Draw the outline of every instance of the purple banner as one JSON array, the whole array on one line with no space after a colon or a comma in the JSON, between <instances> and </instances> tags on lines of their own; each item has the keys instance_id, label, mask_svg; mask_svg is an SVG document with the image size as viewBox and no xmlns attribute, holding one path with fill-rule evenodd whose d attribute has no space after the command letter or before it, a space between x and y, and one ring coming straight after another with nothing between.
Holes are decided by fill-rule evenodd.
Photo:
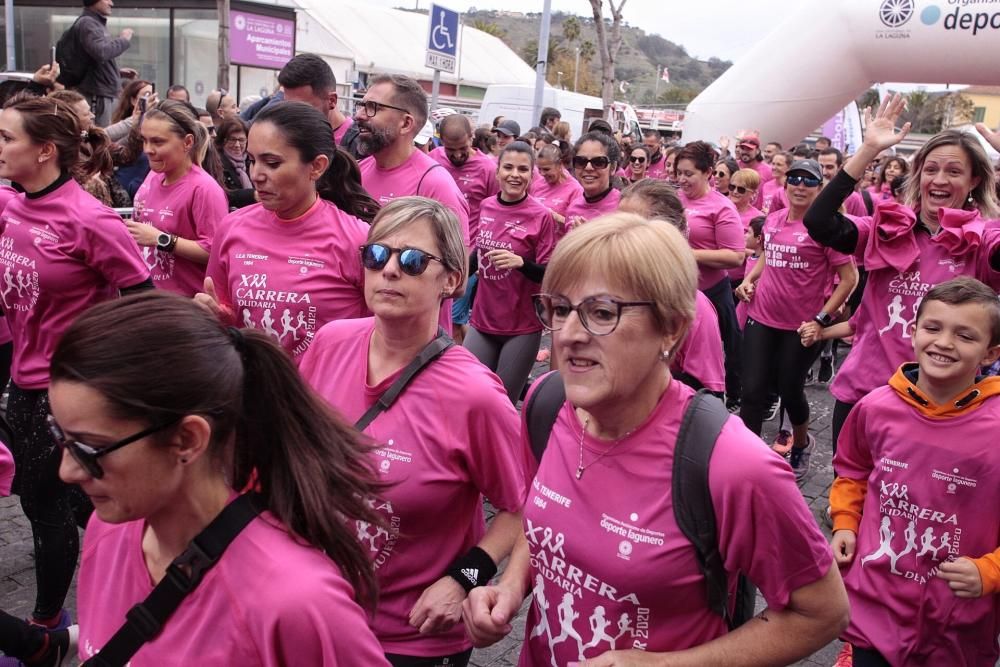
<instances>
[{"instance_id":1,"label":"purple banner","mask_svg":"<svg viewBox=\"0 0 1000 667\"><path fill-rule=\"evenodd\" d=\"M295 21L240 11L230 11L230 59L232 64L242 65L270 69L280 69L293 57L295 45Z\"/></svg>"},{"instance_id":2,"label":"purple banner","mask_svg":"<svg viewBox=\"0 0 1000 667\"><path fill-rule=\"evenodd\" d=\"M843 151L845 150L847 135L845 124L845 116L844 111L840 111L833 117L824 123L821 129L822 135L831 139L833 147Z\"/></svg>"}]
</instances>

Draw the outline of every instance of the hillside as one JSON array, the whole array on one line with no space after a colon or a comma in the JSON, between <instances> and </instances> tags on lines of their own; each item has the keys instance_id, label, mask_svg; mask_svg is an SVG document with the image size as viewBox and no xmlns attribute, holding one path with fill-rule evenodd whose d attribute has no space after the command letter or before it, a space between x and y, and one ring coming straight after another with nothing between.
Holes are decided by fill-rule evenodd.
<instances>
[{"instance_id":1,"label":"hillside","mask_svg":"<svg viewBox=\"0 0 1000 667\"><path fill-rule=\"evenodd\" d=\"M657 66L667 66L671 83L659 82L657 104L686 104L725 71L732 63L713 58L703 62L689 56L683 47L661 37L625 23L622 30L624 39L616 65L616 82L628 81L625 98L641 104L653 104ZM579 92L600 95L600 59L595 46L597 41L592 16L576 16L556 11L551 20L548 80L553 86L561 84L568 89L573 89L576 49L580 48ZM498 36L531 65L536 61L540 14L472 9L463 16L466 24ZM615 95L621 100L620 90Z\"/></svg>"}]
</instances>

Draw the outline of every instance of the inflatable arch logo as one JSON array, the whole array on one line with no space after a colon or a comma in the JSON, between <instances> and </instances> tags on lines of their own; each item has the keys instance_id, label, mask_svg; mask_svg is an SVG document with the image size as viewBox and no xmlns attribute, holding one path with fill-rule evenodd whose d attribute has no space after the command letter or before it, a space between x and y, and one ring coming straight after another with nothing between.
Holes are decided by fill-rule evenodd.
<instances>
[{"instance_id":1,"label":"inflatable arch logo","mask_svg":"<svg viewBox=\"0 0 1000 667\"><path fill-rule=\"evenodd\" d=\"M884 0L881 5L879 11L881 21L886 27L894 29L899 28L908 22L914 13L914 4L913 0Z\"/></svg>"},{"instance_id":2,"label":"inflatable arch logo","mask_svg":"<svg viewBox=\"0 0 1000 667\"><path fill-rule=\"evenodd\" d=\"M927 26L933 26L940 21L944 30L955 31L969 31L974 36L989 30L1000 30L1000 8L995 0L947 0L944 4L955 8L945 13L940 6L932 4L925 7L920 13L920 21ZM992 11L976 11L976 5L992 5ZM886 5L892 4L894 0L887 0L883 4L883 16ZM908 0L895 0L897 2L905 2Z\"/></svg>"}]
</instances>

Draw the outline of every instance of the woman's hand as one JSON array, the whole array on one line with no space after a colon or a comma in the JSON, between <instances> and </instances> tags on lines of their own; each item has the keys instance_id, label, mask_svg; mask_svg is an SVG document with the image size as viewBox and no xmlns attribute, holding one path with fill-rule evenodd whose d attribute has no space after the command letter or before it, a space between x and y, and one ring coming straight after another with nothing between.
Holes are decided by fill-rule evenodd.
<instances>
[{"instance_id":1,"label":"woman's hand","mask_svg":"<svg viewBox=\"0 0 1000 667\"><path fill-rule=\"evenodd\" d=\"M755 287L754 283L744 280L735 290L736 295L741 301L749 303L751 301Z\"/></svg>"},{"instance_id":2,"label":"woman's hand","mask_svg":"<svg viewBox=\"0 0 1000 667\"><path fill-rule=\"evenodd\" d=\"M136 222L133 220L124 220L129 232L138 245L143 246L155 246L157 243L157 238L161 232L153 226L143 223Z\"/></svg>"},{"instance_id":3,"label":"woman's hand","mask_svg":"<svg viewBox=\"0 0 1000 667\"><path fill-rule=\"evenodd\" d=\"M726 156L729 152L729 148L731 144L731 138L727 135L722 135L719 139L719 145L722 156Z\"/></svg>"},{"instance_id":4,"label":"woman's hand","mask_svg":"<svg viewBox=\"0 0 1000 667\"><path fill-rule=\"evenodd\" d=\"M849 565L853 560L855 554L857 537L853 530L842 529L834 532L831 543L834 559L838 566L843 567Z\"/></svg>"},{"instance_id":5,"label":"woman's hand","mask_svg":"<svg viewBox=\"0 0 1000 667\"><path fill-rule=\"evenodd\" d=\"M210 278L206 277L203 285L204 291L196 294L193 298L195 302L217 317L222 318L223 314L222 308L216 293L213 280Z\"/></svg>"},{"instance_id":6,"label":"woman's hand","mask_svg":"<svg viewBox=\"0 0 1000 667\"><path fill-rule=\"evenodd\" d=\"M864 144L874 150L881 151L900 143L909 133L911 124L906 121L898 132L895 129L896 124L906 107L906 100L898 93L891 97L887 97L882 100L873 117L869 106L864 109Z\"/></svg>"},{"instance_id":7,"label":"woman's hand","mask_svg":"<svg viewBox=\"0 0 1000 667\"><path fill-rule=\"evenodd\" d=\"M462 619L462 604L466 596L465 589L451 576L445 575L429 587L425 589L410 612L408 620L411 626L418 629L421 634L431 634L443 632L448 630Z\"/></svg>"},{"instance_id":8,"label":"woman's hand","mask_svg":"<svg viewBox=\"0 0 1000 667\"><path fill-rule=\"evenodd\" d=\"M486 252L486 256L493 267L503 270L518 269L524 266L524 262L523 258L508 250L500 249L497 249Z\"/></svg>"},{"instance_id":9,"label":"woman's hand","mask_svg":"<svg viewBox=\"0 0 1000 667\"><path fill-rule=\"evenodd\" d=\"M138 103L134 105L133 112L131 117L133 121L138 122L144 113L153 109L158 105L159 101L158 94L154 92L146 96L146 109L143 111Z\"/></svg>"},{"instance_id":10,"label":"woman's hand","mask_svg":"<svg viewBox=\"0 0 1000 667\"><path fill-rule=\"evenodd\" d=\"M60 71L59 63L52 63L43 65L35 71L32 77L32 81L48 88L55 88Z\"/></svg>"},{"instance_id":11,"label":"woman's hand","mask_svg":"<svg viewBox=\"0 0 1000 667\"><path fill-rule=\"evenodd\" d=\"M1000 132L991 131L984 123L980 122L975 124L976 129L979 133L995 150L1000 151Z\"/></svg>"},{"instance_id":12,"label":"woman's hand","mask_svg":"<svg viewBox=\"0 0 1000 667\"><path fill-rule=\"evenodd\" d=\"M814 321L809 321L801 324L797 332L800 335L801 343L804 347L809 347L819 341L823 340L822 335L823 327L818 323Z\"/></svg>"},{"instance_id":13,"label":"woman's hand","mask_svg":"<svg viewBox=\"0 0 1000 667\"><path fill-rule=\"evenodd\" d=\"M481 648L493 645L512 631L511 621L517 613L523 600L507 588L501 585L477 587L470 591L462 607L462 614L467 633L475 647Z\"/></svg>"},{"instance_id":14,"label":"woman's hand","mask_svg":"<svg viewBox=\"0 0 1000 667\"><path fill-rule=\"evenodd\" d=\"M961 557L954 561L942 563L939 567L939 576L946 581L956 597L963 598L977 598L982 596L983 589L981 576L978 569L973 561L966 557Z\"/></svg>"}]
</instances>

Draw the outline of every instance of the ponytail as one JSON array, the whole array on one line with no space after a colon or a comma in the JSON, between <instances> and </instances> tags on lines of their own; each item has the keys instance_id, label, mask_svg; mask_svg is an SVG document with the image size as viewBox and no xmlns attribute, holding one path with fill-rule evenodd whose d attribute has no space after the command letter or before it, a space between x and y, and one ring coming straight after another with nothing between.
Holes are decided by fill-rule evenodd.
<instances>
[{"instance_id":1,"label":"ponytail","mask_svg":"<svg viewBox=\"0 0 1000 667\"><path fill-rule=\"evenodd\" d=\"M360 169L354 158L341 147L335 147L330 165L317 182L317 191L320 197L332 202L341 210L371 224L380 208L379 204L362 186Z\"/></svg>"},{"instance_id":2,"label":"ponytail","mask_svg":"<svg viewBox=\"0 0 1000 667\"><path fill-rule=\"evenodd\" d=\"M369 553L357 541L353 524L356 519L380 526L384 522L366 500L382 490L369 464L369 444L304 383L289 357L268 335L258 330L225 329L216 318L192 301L177 295L150 290L99 304L83 313L64 334L52 358L51 382L66 380L81 383L103 395L117 418L162 423L192 414L203 415L212 423L211 457L228 471L227 479L235 489L245 488L255 477L264 506L295 537L324 552L352 585L357 599L373 608L377 590Z\"/></svg>"}]
</instances>

